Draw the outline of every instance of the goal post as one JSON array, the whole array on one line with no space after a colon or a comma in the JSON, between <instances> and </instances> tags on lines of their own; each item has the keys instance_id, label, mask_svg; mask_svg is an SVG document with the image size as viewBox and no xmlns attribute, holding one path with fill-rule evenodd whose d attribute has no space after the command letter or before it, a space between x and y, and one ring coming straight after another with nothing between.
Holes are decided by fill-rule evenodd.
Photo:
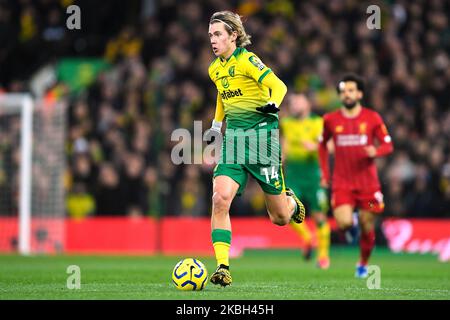
<instances>
[{"instance_id":1,"label":"goal post","mask_svg":"<svg viewBox=\"0 0 450 320\"><path fill-rule=\"evenodd\" d=\"M32 177L31 173L32 151L32 129L33 103L30 95L24 95L22 96L17 96L18 105L22 106L21 111L21 125L20 152L21 156L20 161L20 189L19 193L20 197L19 210L19 253L26 255L30 254L30 242L31 220L31 181Z\"/></svg>"},{"instance_id":2,"label":"goal post","mask_svg":"<svg viewBox=\"0 0 450 320\"><path fill-rule=\"evenodd\" d=\"M65 104L57 101L34 100L30 94L1 94L0 99L0 231L0 252L18 252L23 255L60 252L64 246L64 218L65 214L64 195L64 184L63 180L65 167L64 143L65 135Z\"/></svg>"}]
</instances>

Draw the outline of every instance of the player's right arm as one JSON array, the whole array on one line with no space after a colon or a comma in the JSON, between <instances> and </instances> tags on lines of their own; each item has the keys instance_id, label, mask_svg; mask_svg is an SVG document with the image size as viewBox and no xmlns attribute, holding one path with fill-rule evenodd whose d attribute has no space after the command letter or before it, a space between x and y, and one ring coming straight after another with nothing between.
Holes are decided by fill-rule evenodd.
<instances>
[{"instance_id":1,"label":"player's right arm","mask_svg":"<svg viewBox=\"0 0 450 320\"><path fill-rule=\"evenodd\" d=\"M225 116L224 108L222 99L221 98L219 93L218 92L216 103L216 107L214 119L213 119L211 127L205 133L204 141L207 141L208 144L213 142L213 136L221 133L222 123Z\"/></svg>"},{"instance_id":2,"label":"player's right arm","mask_svg":"<svg viewBox=\"0 0 450 320\"><path fill-rule=\"evenodd\" d=\"M327 144L331 137L331 132L328 127L327 117L325 114L324 118L322 134L319 139L319 146L318 150L319 154L319 162L321 170L321 187L328 187L330 180L330 173L328 159L329 159L329 155L328 151Z\"/></svg>"},{"instance_id":3,"label":"player's right arm","mask_svg":"<svg viewBox=\"0 0 450 320\"><path fill-rule=\"evenodd\" d=\"M219 133L221 132L222 122L225 116L224 107L223 102L220 96L220 95L219 91L217 94L216 105L215 115L211 125L210 129L207 130L205 134L205 141L210 142L212 142L212 137L214 134L214 132ZM210 77L214 84L213 74L216 69L214 66L217 59L215 59L210 65L208 69L208 73Z\"/></svg>"},{"instance_id":4,"label":"player's right arm","mask_svg":"<svg viewBox=\"0 0 450 320\"><path fill-rule=\"evenodd\" d=\"M217 95L216 107L214 121L217 122L222 122L225 116L224 108L222 99L219 93Z\"/></svg>"}]
</instances>

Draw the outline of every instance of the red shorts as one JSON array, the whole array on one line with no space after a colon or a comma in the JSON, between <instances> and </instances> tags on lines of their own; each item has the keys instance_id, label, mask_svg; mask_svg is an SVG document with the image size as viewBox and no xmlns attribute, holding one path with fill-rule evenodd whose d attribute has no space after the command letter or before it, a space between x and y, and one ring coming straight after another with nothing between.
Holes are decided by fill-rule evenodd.
<instances>
[{"instance_id":1,"label":"red shorts","mask_svg":"<svg viewBox=\"0 0 450 320\"><path fill-rule=\"evenodd\" d=\"M383 195L380 190L371 191L361 190L335 189L332 190L331 204L333 209L342 205L346 204L351 205L354 209L355 207L375 213L382 213L384 209Z\"/></svg>"}]
</instances>

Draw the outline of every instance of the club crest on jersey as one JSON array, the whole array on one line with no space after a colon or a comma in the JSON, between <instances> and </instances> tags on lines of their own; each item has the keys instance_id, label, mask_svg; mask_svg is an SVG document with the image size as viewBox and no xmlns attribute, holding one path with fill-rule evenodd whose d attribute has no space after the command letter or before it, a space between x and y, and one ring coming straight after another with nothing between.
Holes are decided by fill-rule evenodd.
<instances>
[{"instance_id":1,"label":"club crest on jersey","mask_svg":"<svg viewBox=\"0 0 450 320\"><path fill-rule=\"evenodd\" d=\"M236 76L235 75L235 66L231 66L228 71L229 75L232 77Z\"/></svg>"},{"instance_id":2,"label":"club crest on jersey","mask_svg":"<svg viewBox=\"0 0 450 320\"><path fill-rule=\"evenodd\" d=\"M250 56L249 59L250 62L261 71L262 70L266 67L265 66L257 57L253 55L254 56Z\"/></svg>"},{"instance_id":3,"label":"club crest on jersey","mask_svg":"<svg viewBox=\"0 0 450 320\"><path fill-rule=\"evenodd\" d=\"M224 88L228 88L229 87L229 83L227 77L223 77L221 81L222 85Z\"/></svg>"}]
</instances>

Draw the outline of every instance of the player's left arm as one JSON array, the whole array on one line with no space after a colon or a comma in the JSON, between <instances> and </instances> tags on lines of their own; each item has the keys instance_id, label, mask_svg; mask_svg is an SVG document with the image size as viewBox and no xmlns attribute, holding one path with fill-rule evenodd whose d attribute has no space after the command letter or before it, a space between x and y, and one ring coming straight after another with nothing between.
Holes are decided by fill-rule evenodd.
<instances>
[{"instance_id":1,"label":"player's left arm","mask_svg":"<svg viewBox=\"0 0 450 320\"><path fill-rule=\"evenodd\" d=\"M248 56L244 56L242 61L242 65L247 75L252 78L259 83L269 88L271 92L270 100L265 106L261 106L257 108L257 110L266 113L277 113L282 102L287 92L287 87L282 80L277 77L272 70L262 63L260 59L254 54L250 53Z\"/></svg>"},{"instance_id":2,"label":"player's left arm","mask_svg":"<svg viewBox=\"0 0 450 320\"><path fill-rule=\"evenodd\" d=\"M277 77L273 72L271 72L263 79L261 83L270 89L271 93L271 101L267 103L269 104L267 105L274 104L275 109L274 107L275 112L278 112L281 104L287 92L287 87L282 80Z\"/></svg>"},{"instance_id":3,"label":"player's left arm","mask_svg":"<svg viewBox=\"0 0 450 320\"><path fill-rule=\"evenodd\" d=\"M376 124L374 130L374 134L375 138L379 141L379 147L371 146L366 147L366 151L369 157L380 157L385 156L393 152L393 145L391 136L390 136L386 127L381 117L377 114L376 120Z\"/></svg>"}]
</instances>

